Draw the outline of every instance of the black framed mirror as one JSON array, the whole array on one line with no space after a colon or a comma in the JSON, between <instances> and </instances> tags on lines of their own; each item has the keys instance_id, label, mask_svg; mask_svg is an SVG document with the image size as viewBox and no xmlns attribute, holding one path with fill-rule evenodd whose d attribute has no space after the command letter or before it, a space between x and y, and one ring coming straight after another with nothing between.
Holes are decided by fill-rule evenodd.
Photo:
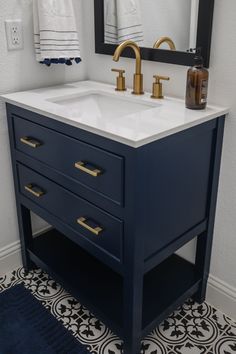
<instances>
[{"instance_id":1,"label":"black framed mirror","mask_svg":"<svg viewBox=\"0 0 236 354\"><path fill-rule=\"evenodd\" d=\"M117 24L113 24L111 18L117 10L116 5L116 0L94 0L95 20L95 53L102 54L113 55L118 44L124 39L132 39L140 45L142 57L143 60L155 61L186 66L191 66L193 63L194 53L188 52L189 48L201 47L205 67L209 67L213 17L214 7L214 0L174 0L179 2L177 8L173 9L173 0L171 0L172 4L165 0L120 0L122 6L130 1L133 5L137 1L144 2L143 7L139 9L140 13L139 18L136 22L125 22L130 24L129 28L133 27L132 35L128 38L122 33L115 36L114 27L117 31ZM154 43L154 36L151 43L151 36L147 39L147 32L153 36L157 31L156 40L160 39L164 36L172 39L173 44L172 49L165 49L166 43L162 43L163 49L154 49L152 43ZM150 9L151 14L146 12L151 3L156 7L158 6L158 1L162 2L161 12L163 28L158 30L153 31L151 25L153 18L153 24L160 23L157 20L158 11L153 12L154 7ZM133 51L128 48L123 52L123 57L134 57ZM167 26L171 26L173 35L171 36ZM168 17L164 21L164 13ZM122 11L118 10L120 18ZM140 25L145 29L140 31ZM110 23L107 19L110 14ZM182 8L180 11L180 1ZM165 8L168 4L169 8ZM112 13L108 14L109 10Z\"/></svg>"}]
</instances>

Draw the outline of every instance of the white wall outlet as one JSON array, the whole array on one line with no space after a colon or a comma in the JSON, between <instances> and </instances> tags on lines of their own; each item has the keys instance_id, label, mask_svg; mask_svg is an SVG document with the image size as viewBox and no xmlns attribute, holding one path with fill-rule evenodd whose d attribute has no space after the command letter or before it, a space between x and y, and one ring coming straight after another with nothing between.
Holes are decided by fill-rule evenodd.
<instances>
[{"instance_id":1,"label":"white wall outlet","mask_svg":"<svg viewBox=\"0 0 236 354\"><path fill-rule=\"evenodd\" d=\"M23 48L23 30L22 21L20 20L6 20L5 23L6 33L8 48L8 50L19 50Z\"/></svg>"}]
</instances>

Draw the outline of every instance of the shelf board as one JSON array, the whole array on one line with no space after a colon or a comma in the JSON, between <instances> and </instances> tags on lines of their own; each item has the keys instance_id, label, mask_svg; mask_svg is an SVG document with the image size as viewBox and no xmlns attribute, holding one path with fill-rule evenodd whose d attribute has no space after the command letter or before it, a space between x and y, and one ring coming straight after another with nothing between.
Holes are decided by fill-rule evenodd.
<instances>
[{"instance_id":1,"label":"shelf board","mask_svg":"<svg viewBox=\"0 0 236 354\"><path fill-rule=\"evenodd\" d=\"M122 280L121 276L90 255L80 247L60 233L54 229L34 239L32 247L29 251L32 261L38 266L43 269L62 285L66 289L101 320L111 327L116 334L121 335L121 328L123 324L122 315Z\"/></svg>"},{"instance_id":2,"label":"shelf board","mask_svg":"<svg viewBox=\"0 0 236 354\"><path fill-rule=\"evenodd\" d=\"M123 339L123 281L122 276L115 272L82 249L59 232L54 229L34 239L33 243L29 252L32 261L47 272L84 305L119 336ZM174 254L152 270L145 274L144 279L143 308L143 335L150 331L164 319L172 311L196 291L200 280L196 274L194 265L188 262Z\"/></svg>"}]
</instances>

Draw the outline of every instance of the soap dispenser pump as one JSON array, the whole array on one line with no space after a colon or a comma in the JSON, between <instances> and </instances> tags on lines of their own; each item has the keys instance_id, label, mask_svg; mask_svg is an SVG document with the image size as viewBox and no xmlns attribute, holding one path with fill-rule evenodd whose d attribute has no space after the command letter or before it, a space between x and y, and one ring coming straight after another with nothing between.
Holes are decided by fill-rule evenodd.
<instances>
[{"instance_id":1,"label":"soap dispenser pump","mask_svg":"<svg viewBox=\"0 0 236 354\"><path fill-rule=\"evenodd\" d=\"M208 85L209 75L208 70L204 68L203 63L203 59L201 55L201 48L196 48L196 54L194 58L194 65L189 69L187 74L186 101L186 107L190 109L197 110L205 109L207 104L207 99Z\"/></svg>"}]
</instances>

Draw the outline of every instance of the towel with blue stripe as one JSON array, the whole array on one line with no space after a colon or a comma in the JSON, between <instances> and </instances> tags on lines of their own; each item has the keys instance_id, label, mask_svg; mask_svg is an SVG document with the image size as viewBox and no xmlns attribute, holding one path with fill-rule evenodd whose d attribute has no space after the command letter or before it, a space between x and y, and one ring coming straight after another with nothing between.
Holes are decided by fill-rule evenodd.
<instances>
[{"instance_id":1,"label":"towel with blue stripe","mask_svg":"<svg viewBox=\"0 0 236 354\"><path fill-rule=\"evenodd\" d=\"M78 33L76 25L76 18L72 0L33 0L34 35L34 43L36 56L36 60L40 63L50 66L52 64L61 64L72 65L73 62L77 63L81 62L80 48L79 43Z\"/></svg>"}]
</instances>

